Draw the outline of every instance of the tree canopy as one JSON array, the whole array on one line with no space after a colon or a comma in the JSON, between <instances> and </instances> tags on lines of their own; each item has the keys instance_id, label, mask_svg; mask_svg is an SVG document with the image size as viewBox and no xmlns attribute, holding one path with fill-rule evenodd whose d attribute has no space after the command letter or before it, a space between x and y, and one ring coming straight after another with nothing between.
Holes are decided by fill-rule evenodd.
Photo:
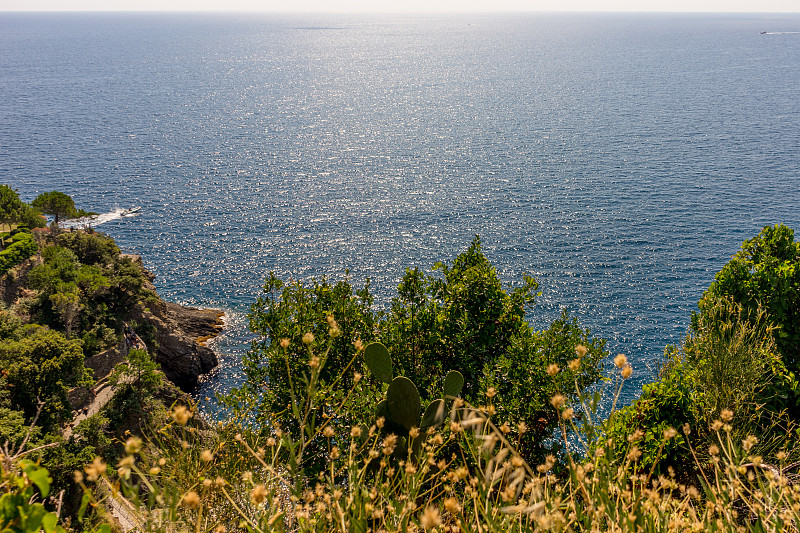
<instances>
[{"instance_id":1,"label":"tree canopy","mask_svg":"<svg viewBox=\"0 0 800 533\"><path fill-rule=\"evenodd\" d=\"M50 192L42 193L35 198L31 204L35 208L42 212L53 216L55 224L58 224L61 219L65 219L74 218L80 215L75 206L74 200L68 195L59 191L52 191Z\"/></svg>"}]
</instances>

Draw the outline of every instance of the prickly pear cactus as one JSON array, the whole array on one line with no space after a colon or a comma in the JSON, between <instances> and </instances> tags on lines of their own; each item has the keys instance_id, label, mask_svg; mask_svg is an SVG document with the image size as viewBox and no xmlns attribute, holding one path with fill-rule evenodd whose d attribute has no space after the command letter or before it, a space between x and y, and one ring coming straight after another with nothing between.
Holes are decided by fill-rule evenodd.
<instances>
[{"instance_id":1,"label":"prickly pear cactus","mask_svg":"<svg viewBox=\"0 0 800 533\"><path fill-rule=\"evenodd\" d=\"M364 362L372 374L379 380L385 383L392 383L393 377L392 360L386 347L380 343L371 343L365 348L364 355Z\"/></svg>"},{"instance_id":2,"label":"prickly pear cactus","mask_svg":"<svg viewBox=\"0 0 800 533\"><path fill-rule=\"evenodd\" d=\"M444 397L455 397L459 395L464 384L464 377L459 371L452 370L445 376L444 387Z\"/></svg>"},{"instance_id":3,"label":"prickly pear cactus","mask_svg":"<svg viewBox=\"0 0 800 533\"><path fill-rule=\"evenodd\" d=\"M414 427L420 427L421 400L417 389L412 381L405 377L400 376L393 379L387 391L386 399L389 416L392 420L400 425L407 431Z\"/></svg>"}]
</instances>

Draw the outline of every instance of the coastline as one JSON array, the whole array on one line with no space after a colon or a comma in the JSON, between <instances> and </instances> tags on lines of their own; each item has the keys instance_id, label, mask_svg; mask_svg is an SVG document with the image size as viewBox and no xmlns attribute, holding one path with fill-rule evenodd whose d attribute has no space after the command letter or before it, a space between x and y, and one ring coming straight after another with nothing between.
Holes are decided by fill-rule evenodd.
<instances>
[{"instance_id":1,"label":"coastline","mask_svg":"<svg viewBox=\"0 0 800 533\"><path fill-rule=\"evenodd\" d=\"M146 279L145 288L157 296L145 306L141 301L131 311L131 319L154 329L151 336L155 345L150 350L154 360L159 364L167 378L185 392L192 392L196 387L200 377L214 369L218 364L218 356L207 344L223 332L225 311L217 309L208 309L182 305L164 300L159 296L153 283L155 275L144 267L141 256L130 254L120 254L125 257L129 257L142 271Z\"/></svg>"}]
</instances>

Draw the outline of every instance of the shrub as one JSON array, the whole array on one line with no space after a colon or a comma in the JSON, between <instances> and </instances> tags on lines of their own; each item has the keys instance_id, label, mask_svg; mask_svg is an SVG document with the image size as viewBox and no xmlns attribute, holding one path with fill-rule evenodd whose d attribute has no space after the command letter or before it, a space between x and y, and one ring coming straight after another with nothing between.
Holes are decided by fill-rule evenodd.
<instances>
[{"instance_id":1,"label":"shrub","mask_svg":"<svg viewBox=\"0 0 800 533\"><path fill-rule=\"evenodd\" d=\"M27 259L33 255L38 251L38 245L31 234L27 232L18 232L13 238L13 242L6 247L0 254L0 275L4 274L14 267Z\"/></svg>"},{"instance_id":2,"label":"shrub","mask_svg":"<svg viewBox=\"0 0 800 533\"><path fill-rule=\"evenodd\" d=\"M693 316L692 327L696 332L701 314L715 305L716 300L722 297L730 299L748 312L750 317L758 317L762 308L768 322L774 326L775 339L779 353L787 370L796 375L800 375L800 242L794 242L794 232L785 225L767 226L754 238L744 242L741 249L719 272L699 303L700 312Z\"/></svg>"}]
</instances>

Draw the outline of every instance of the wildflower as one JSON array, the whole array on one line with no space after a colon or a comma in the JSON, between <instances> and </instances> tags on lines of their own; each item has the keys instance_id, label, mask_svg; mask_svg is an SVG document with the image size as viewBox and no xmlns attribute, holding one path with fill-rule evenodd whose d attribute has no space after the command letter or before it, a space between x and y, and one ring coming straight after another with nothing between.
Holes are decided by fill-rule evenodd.
<instances>
[{"instance_id":1,"label":"wildflower","mask_svg":"<svg viewBox=\"0 0 800 533\"><path fill-rule=\"evenodd\" d=\"M95 457L92 463L91 463L83 468L87 475L87 479L90 481L96 481L98 478L106 473L106 465L100 457Z\"/></svg>"},{"instance_id":2,"label":"wildflower","mask_svg":"<svg viewBox=\"0 0 800 533\"><path fill-rule=\"evenodd\" d=\"M335 434L335 432L333 428L329 425L325 427L323 431L323 435L327 438L332 438Z\"/></svg>"},{"instance_id":3,"label":"wildflower","mask_svg":"<svg viewBox=\"0 0 800 533\"><path fill-rule=\"evenodd\" d=\"M378 429L383 428L383 427L385 423L385 417L379 417L376 421L376 425Z\"/></svg>"},{"instance_id":4,"label":"wildflower","mask_svg":"<svg viewBox=\"0 0 800 533\"><path fill-rule=\"evenodd\" d=\"M428 506L423 512L420 518L420 522L423 528L427 530L441 525L441 520L440 513L438 509L434 507Z\"/></svg>"},{"instance_id":5,"label":"wildflower","mask_svg":"<svg viewBox=\"0 0 800 533\"><path fill-rule=\"evenodd\" d=\"M200 457L202 461L207 463L212 461L214 459L214 455L210 450L206 449L201 452L201 453Z\"/></svg>"},{"instance_id":6,"label":"wildflower","mask_svg":"<svg viewBox=\"0 0 800 533\"><path fill-rule=\"evenodd\" d=\"M383 445L383 451L382 449L384 455L389 455L393 453L397 442L397 435L391 434L384 438Z\"/></svg>"},{"instance_id":7,"label":"wildflower","mask_svg":"<svg viewBox=\"0 0 800 533\"><path fill-rule=\"evenodd\" d=\"M266 444L270 447L274 447L277 443L276 439L273 437L268 437L266 441Z\"/></svg>"},{"instance_id":8,"label":"wildflower","mask_svg":"<svg viewBox=\"0 0 800 533\"><path fill-rule=\"evenodd\" d=\"M290 344L290 340L287 338L283 338L280 340L280 344L281 348L286 349L288 348Z\"/></svg>"},{"instance_id":9,"label":"wildflower","mask_svg":"<svg viewBox=\"0 0 800 533\"><path fill-rule=\"evenodd\" d=\"M360 437L362 432L362 431L361 427L357 426L352 426L351 429L350 433L351 437L356 438Z\"/></svg>"},{"instance_id":10,"label":"wildflower","mask_svg":"<svg viewBox=\"0 0 800 533\"><path fill-rule=\"evenodd\" d=\"M171 417L176 424L182 425L186 425L188 421L192 416L191 412L186 406L182 405L177 405L172 409L171 413Z\"/></svg>"},{"instance_id":11,"label":"wildflower","mask_svg":"<svg viewBox=\"0 0 800 533\"><path fill-rule=\"evenodd\" d=\"M333 446L330 453L330 459L335 460L339 458L341 454L339 449L337 446Z\"/></svg>"},{"instance_id":12,"label":"wildflower","mask_svg":"<svg viewBox=\"0 0 800 533\"><path fill-rule=\"evenodd\" d=\"M786 452L783 449L776 454L776 459L779 461L783 461L787 456Z\"/></svg>"},{"instance_id":13,"label":"wildflower","mask_svg":"<svg viewBox=\"0 0 800 533\"><path fill-rule=\"evenodd\" d=\"M251 500L253 504L258 505L264 502L266 498L267 494L267 490L265 485L256 485L252 490L250 494Z\"/></svg>"},{"instance_id":14,"label":"wildflower","mask_svg":"<svg viewBox=\"0 0 800 533\"><path fill-rule=\"evenodd\" d=\"M552 377L556 375L559 371L560 370L557 364L553 363L547 366L547 370L546 371L548 375Z\"/></svg>"},{"instance_id":15,"label":"wildflower","mask_svg":"<svg viewBox=\"0 0 800 533\"><path fill-rule=\"evenodd\" d=\"M714 444L713 444L709 446L708 451L709 454L715 456L719 454L719 448Z\"/></svg>"},{"instance_id":16,"label":"wildflower","mask_svg":"<svg viewBox=\"0 0 800 533\"><path fill-rule=\"evenodd\" d=\"M570 420L573 418L574 414L574 409L572 408L566 408L562 413L562 418L566 420Z\"/></svg>"},{"instance_id":17,"label":"wildflower","mask_svg":"<svg viewBox=\"0 0 800 533\"><path fill-rule=\"evenodd\" d=\"M302 340L303 344L309 345L313 343L315 338L313 334L314 333L308 332L303 335Z\"/></svg>"},{"instance_id":18,"label":"wildflower","mask_svg":"<svg viewBox=\"0 0 800 533\"><path fill-rule=\"evenodd\" d=\"M623 354L618 354L614 359L614 363L616 367L621 369L622 368L627 364L627 357Z\"/></svg>"},{"instance_id":19,"label":"wildflower","mask_svg":"<svg viewBox=\"0 0 800 533\"><path fill-rule=\"evenodd\" d=\"M627 379L631 377L632 373L632 369L631 365L626 365L621 371L621 375L623 379Z\"/></svg>"},{"instance_id":20,"label":"wildflower","mask_svg":"<svg viewBox=\"0 0 800 533\"><path fill-rule=\"evenodd\" d=\"M507 422L502 422L504 423L500 426L499 430L505 434L506 434L510 433L511 429Z\"/></svg>"},{"instance_id":21,"label":"wildflower","mask_svg":"<svg viewBox=\"0 0 800 533\"><path fill-rule=\"evenodd\" d=\"M73 474L74 479L75 483L79 484L83 482L84 478L83 473L78 470L75 470Z\"/></svg>"},{"instance_id":22,"label":"wildflower","mask_svg":"<svg viewBox=\"0 0 800 533\"><path fill-rule=\"evenodd\" d=\"M521 434L523 434L527 432L527 426L525 422L520 422L517 426L518 432Z\"/></svg>"},{"instance_id":23,"label":"wildflower","mask_svg":"<svg viewBox=\"0 0 800 533\"><path fill-rule=\"evenodd\" d=\"M444 506L446 510L452 514L460 513L461 509L461 506L455 498L449 497L444 499Z\"/></svg>"},{"instance_id":24,"label":"wildflower","mask_svg":"<svg viewBox=\"0 0 800 533\"><path fill-rule=\"evenodd\" d=\"M682 427L684 434L688 436L691 432L691 429L689 424L688 423L684 423Z\"/></svg>"},{"instance_id":25,"label":"wildflower","mask_svg":"<svg viewBox=\"0 0 800 533\"><path fill-rule=\"evenodd\" d=\"M451 432L454 433L458 433L462 431L463 431L463 426L458 422L453 421L455 422L451 422L450 427Z\"/></svg>"},{"instance_id":26,"label":"wildflower","mask_svg":"<svg viewBox=\"0 0 800 533\"><path fill-rule=\"evenodd\" d=\"M120 460L117 465L119 470L117 471L120 476L125 477L130 474L130 471L134 464L134 457L129 455Z\"/></svg>"},{"instance_id":27,"label":"wildflower","mask_svg":"<svg viewBox=\"0 0 800 533\"><path fill-rule=\"evenodd\" d=\"M733 413L731 410L727 409L723 409L720 413L720 419L725 422L729 422L731 421L733 417Z\"/></svg>"},{"instance_id":28,"label":"wildflower","mask_svg":"<svg viewBox=\"0 0 800 533\"><path fill-rule=\"evenodd\" d=\"M751 435L748 435L742 442L743 448L745 451L749 451L757 442L758 444L758 440L755 436Z\"/></svg>"},{"instance_id":29,"label":"wildflower","mask_svg":"<svg viewBox=\"0 0 800 533\"><path fill-rule=\"evenodd\" d=\"M309 365L312 369L316 369L319 368L320 364L320 360L318 356L312 356L309 361Z\"/></svg>"},{"instance_id":30,"label":"wildflower","mask_svg":"<svg viewBox=\"0 0 800 533\"><path fill-rule=\"evenodd\" d=\"M125 443L125 452L130 455L132 455L140 452L142 447L142 440L137 437L129 437Z\"/></svg>"},{"instance_id":31,"label":"wildflower","mask_svg":"<svg viewBox=\"0 0 800 533\"><path fill-rule=\"evenodd\" d=\"M356 352L360 352L364 350L364 347L362 341L359 339L358 339L354 341L353 344L356 350Z\"/></svg>"},{"instance_id":32,"label":"wildflower","mask_svg":"<svg viewBox=\"0 0 800 533\"><path fill-rule=\"evenodd\" d=\"M222 524L218 524L214 530L215 533L226 533L227 531L227 527Z\"/></svg>"},{"instance_id":33,"label":"wildflower","mask_svg":"<svg viewBox=\"0 0 800 533\"><path fill-rule=\"evenodd\" d=\"M585 346L581 344L580 344L576 346L575 351L579 358L581 358L586 356L588 352L588 348Z\"/></svg>"},{"instance_id":34,"label":"wildflower","mask_svg":"<svg viewBox=\"0 0 800 533\"><path fill-rule=\"evenodd\" d=\"M192 509L196 509L200 507L201 502L199 494L192 490L183 495L181 500L181 504L186 507Z\"/></svg>"},{"instance_id":35,"label":"wildflower","mask_svg":"<svg viewBox=\"0 0 800 533\"><path fill-rule=\"evenodd\" d=\"M568 363L568 367L572 372L576 372L579 370L580 366L580 359L577 358L572 360Z\"/></svg>"},{"instance_id":36,"label":"wildflower","mask_svg":"<svg viewBox=\"0 0 800 533\"><path fill-rule=\"evenodd\" d=\"M644 432L642 431L643 430L637 429L627 437L628 443L632 443L640 439L644 436Z\"/></svg>"},{"instance_id":37,"label":"wildflower","mask_svg":"<svg viewBox=\"0 0 800 533\"><path fill-rule=\"evenodd\" d=\"M154 476L159 474L161 470L161 468L157 466L153 466L148 471L150 475L154 475Z\"/></svg>"},{"instance_id":38,"label":"wildflower","mask_svg":"<svg viewBox=\"0 0 800 533\"><path fill-rule=\"evenodd\" d=\"M668 440L673 438L677 435L677 431L673 428L671 427L665 430L664 430L663 434L664 438Z\"/></svg>"},{"instance_id":39,"label":"wildflower","mask_svg":"<svg viewBox=\"0 0 800 533\"><path fill-rule=\"evenodd\" d=\"M628 460L634 462L636 461L641 457L642 453L638 447L639 446L633 446L630 450L627 455Z\"/></svg>"},{"instance_id":40,"label":"wildflower","mask_svg":"<svg viewBox=\"0 0 800 533\"><path fill-rule=\"evenodd\" d=\"M490 387L486 389L485 395L490 399L496 396L497 392L495 387Z\"/></svg>"},{"instance_id":41,"label":"wildflower","mask_svg":"<svg viewBox=\"0 0 800 533\"><path fill-rule=\"evenodd\" d=\"M563 407L565 403L566 400L564 396L560 394L557 394L552 397L550 401L551 405L557 409L559 409Z\"/></svg>"},{"instance_id":42,"label":"wildflower","mask_svg":"<svg viewBox=\"0 0 800 533\"><path fill-rule=\"evenodd\" d=\"M362 374L358 372L354 372L353 377L354 383L358 383L361 380L363 376Z\"/></svg>"},{"instance_id":43,"label":"wildflower","mask_svg":"<svg viewBox=\"0 0 800 533\"><path fill-rule=\"evenodd\" d=\"M204 487L210 487L212 484L213 483L211 479L207 478L205 479L204 479L202 483Z\"/></svg>"},{"instance_id":44,"label":"wildflower","mask_svg":"<svg viewBox=\"0 0 800 533\"><path fill-rule=\"evenodd\" d=\"M711 425L711 430L714 431L718 431L722 428L723 424L720 420L714 420Z\"/></svg>"}]
</instances>

